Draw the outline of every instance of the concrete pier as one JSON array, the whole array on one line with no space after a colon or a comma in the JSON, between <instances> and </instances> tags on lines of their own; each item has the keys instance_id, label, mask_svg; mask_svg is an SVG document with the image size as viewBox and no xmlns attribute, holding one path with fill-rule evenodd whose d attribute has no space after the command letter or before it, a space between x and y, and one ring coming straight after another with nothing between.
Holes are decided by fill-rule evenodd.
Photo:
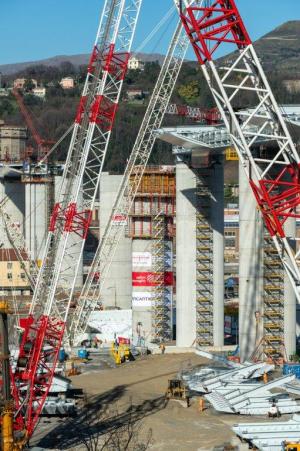
<instances>
[{"instance_id":1,"label":"concrete pier","mask_svg":"<svg viewBox=\"0 0 300 451\"><path fill-rule=\"evenodd\" d=\"M261 215L256 206L256 201L246 176L243 169L240 164L239 169L239 339L241 362L249 359L262 337L262 332L261 319L263 312L262 298L263 290L263 224Z\"/></svg>"},{"instance_id":2,"label":"concrete pier","mask_svg":"<svg viewBox=\"0 0 300 451\"><path fill-rule=\"evenodd\" d=\"M223 159L222 157L211 166L193 170L183 163L177 163L176 168L176 213L176 277L177 283L176 306L176 340L177 346L186 347L193 345L222 347L224 343L224 172Z\"/></svg>"},{"instance_id":3,"label":"concrete pier","mask_svg":"<svg viewBox=\"0 0 300 451\"><path fill-rule=\"evenodd\" d=\"M213 338L214 346L219 347L224 346L224 157L220 156L217 161L213 166L210 177L211 195L211 209L210 214L213 237L213 315L214 319L213 330Z\"/></svg>"},{"instance_id":4,"label":"concrete pier","mask_svg":"<svg viewBox=\"0 0 300 451\"><path fill-rule=\"evenodd\" d=\"M176 302L176 345L180 347L189 347L195 344L196 336L196 234L196 177L193 171L184 163L179 162L176 166L176 281L177 285Z\"/></svg>"},{"instance_id":5,"label":"concrete pier","mask_svg":"<svg viewBox=\"0 0 300 451\"><path fill-rule=\"evenodd\" d=\"M295 293L290 281L285 271L284 282L284 335L285 351L288 358L296 352L296 316L297 303ZM285 225L285 232L287 237L296 237L296 222L295 218L289 218ZM294 241L294 245L296 244Z\"/></svg>"}]
</instances>

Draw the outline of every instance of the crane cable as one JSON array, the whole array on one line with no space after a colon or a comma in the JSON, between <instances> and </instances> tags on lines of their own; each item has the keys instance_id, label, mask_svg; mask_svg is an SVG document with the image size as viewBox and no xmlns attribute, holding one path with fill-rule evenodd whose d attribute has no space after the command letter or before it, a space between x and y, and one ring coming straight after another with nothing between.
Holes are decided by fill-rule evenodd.
<instances>
[{"instance_id":1,"label":"crane cable","mask_svg":"<svg viewBox=\"0 0 300 451\"><path fill-rule=\"evenodd\" d=\"M174 5L173 7L169 9L165 15L160 21L148 35L142 42L139 46L133 53L133 55L135 55L141 52L145 47L148 43L153 37L162 27L173 14L174 12Z\"/></svg>"}]
</instances>

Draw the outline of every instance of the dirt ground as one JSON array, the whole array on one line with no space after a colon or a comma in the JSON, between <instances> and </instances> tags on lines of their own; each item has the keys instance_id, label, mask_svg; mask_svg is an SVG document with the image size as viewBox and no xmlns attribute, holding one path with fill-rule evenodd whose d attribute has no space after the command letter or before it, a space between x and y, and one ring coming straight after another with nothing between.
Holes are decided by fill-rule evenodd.
<instances>
[{"instance_id":1,"label":"dirt ground","mask_svg":"<svg viewBox=\"0 0 300 451\"><path fill-rule=\"evenodd\" d=\"M133 420L141 425L140 435L146 438L150 428L152 433L149 449L163 451L207 451L216 449L221 450L226 442L237 445L235 449L244 450L249 448L241 444L231 431L231 426L238 422L254 421L258 419L217 414L211 407L201 413L198 409L198 402L196 397L189 408L184 407L174 400L166 404L164 395L166 390L168 380L177 374L181 370L197 365L203 365L210 362L193 354L167 354L163 355L150 355L140 360L124 364L117 368L109 368L99 371L95 369L89 370L78 376L72 378L73 387L81 388L92 398L91 413L112 406L118 411L118 415L114 417L102 417L102 424L109 429L112 424L122 424L128 416L128 408L133 414ZM68 422L61 421L56 424L50 421L40 423L39 432L35 437L34 444L46 449L57 450L86 450L85 446L80 446L79 431L86 420L80 417Z\"/></svg>"}]
</instances>

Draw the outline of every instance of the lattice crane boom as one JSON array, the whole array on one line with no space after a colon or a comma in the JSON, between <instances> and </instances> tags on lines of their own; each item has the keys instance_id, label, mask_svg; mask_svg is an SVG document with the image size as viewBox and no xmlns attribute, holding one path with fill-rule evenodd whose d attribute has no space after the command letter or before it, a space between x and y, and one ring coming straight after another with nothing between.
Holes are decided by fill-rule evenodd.
<instances>
[{"instance_id":1,"label":"lattice crane boom","mask_svg":"<svg viewBox=\"0 0 300 451\"><path fill-rule=\"evenodd\" d=\"M27 435L31 435L36 425L51 384L68 316L69 309L76 286L84 244L86 238L95 199L98 193L99 184L109 141L116 114L122 86L126 72L133 38L141 6L142 0L106 0L104 6L95 43L89 64L86 80L77 113L58 197L58 201L53 210L41 268L38 277L29 317L25 323L18 360L13 382L13 393L17 410L16 421L20 428L25 428Z\"/></svg>"},{"instance_id":2,"label":"lattice crane boom","mask_svg":"<svg viewBox=\"0 0 300 451\"><path fill-rule=\"evenodd\" d=\"M12 92L17 102L21 112L30 131L35 142L36 142L38 149L38 156L44 156L48 151L50 146L54 144L54 141L50 140L46 140L41 137L34 124L30 114L25 106L24 101L22 96L17 89L13 89Z\"/></svg>"},{"instance_id":3,"label":"lattice crane boom","mask_svg":"<svg viewBox=\"0 0 300 451\"><path fill-rule=\"evenodd\" d=\"M295 237L287 237L284 228L287 219L299 217L298 209L300 202L300 158L288 130L279 107L275 99L260 62L234 0L211 0L206 7L200 7L194 2L189 6L182 0L180 17L195 53L232 140L253 191L267 227L274 241L298 300L300 300L299 286L300 282L300 251L294 251ZM221 48L223 52L232 51L233 44L236 51L230 55L230 63L222 67L220 62L214 63L215 52ZM252 103L251 109L244 112L237 110L238 100L247 93ZM259 145L265 140L272 141L275 145L276 151L262 156Z\"/></svg>"},{"instance_id":4,"label":"lattice crane boom","mask_svg":"<svg viewBox=\"0 0 300 451\"><path fill-rule=\"evenodd\" d=\"M102 238L99 244L86 280L80 295L70 327L70 337L73 343L77 343L86 330L90 314L96 309L100 302L101 294L106 277L124 228L114 221L114 217L122 217L124 224L127 220L134 199L153 148L156 138L156 132L160 127L178 77L189 43L189 42L180 22L176 28L155 86L139 131L118 190L115 201ZM175 7L179 6L177 0L175 0ZM99 280L94 276L99 274Z\"/></svg>"}]
</instances>

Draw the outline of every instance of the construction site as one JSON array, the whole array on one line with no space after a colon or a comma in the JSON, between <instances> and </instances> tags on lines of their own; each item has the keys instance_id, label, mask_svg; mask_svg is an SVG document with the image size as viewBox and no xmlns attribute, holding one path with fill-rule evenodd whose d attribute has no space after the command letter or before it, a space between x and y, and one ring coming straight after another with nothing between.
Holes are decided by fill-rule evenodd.
<instances>
[{"instance_id":1,"label":"construction site","mask_svg":"<svg viewBox=\"0 0 300 451\"><path fill-rule=\"evenodd\" d=\"M94 47L90 55L74 120L58 140L44 136L26 98L26 90L41 98L47 91L34 80L19 77L2 89L0 75L0 99L6 95L17 108L22 125L12 124L0 115L0 313L1 449L5 451L96 450L121 451L161 450L234 451L253 449L265 451L300 451L300 105L278 103L239 9L241 0L175 0L171 8L177 23L151 93L131 88L124 94L124 83L129 70L144 72L145 62L139 60L133 46L144 0L103 0ZM119 109L133 100L146 109L122 173L107 169L113 137L124 132L118 121ZM195 59L194 78L199 77L215 104L212 108L176 103L172 100L178 78L191 50ZM159 164L152 160L153 150L157 145L170 150L170 164ZM74 89L73 77L63 77L58 88L52 81L49 90ZM291 78L293 90L297 81Z\"/></svg>"}]
</instances>

